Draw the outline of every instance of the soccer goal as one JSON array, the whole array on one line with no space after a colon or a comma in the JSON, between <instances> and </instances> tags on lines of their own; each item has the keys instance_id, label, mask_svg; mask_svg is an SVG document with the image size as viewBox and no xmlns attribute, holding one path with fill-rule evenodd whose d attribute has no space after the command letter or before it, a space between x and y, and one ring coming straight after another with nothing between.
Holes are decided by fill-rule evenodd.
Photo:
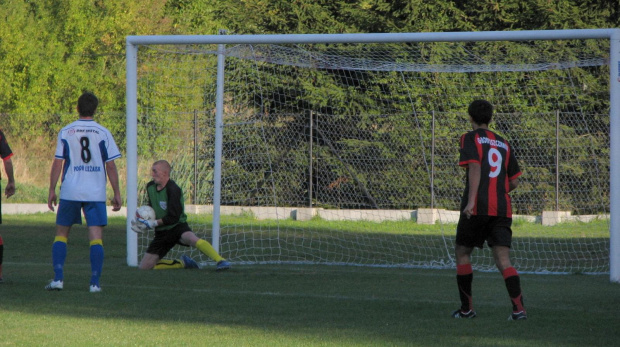
<instances>
[{"instance_id":1,"label":"soccer goal","mask_svg":"<svg viewBox=\"0 0 620 347\"><path fill-rule=\"evenodd\" d=\"M564 273L609 273L612 281L620 282L620 59L620 29L534 31L376 34L153 36L127 36L127 201L129 217L143 201L144 185L150 178L150 166L156 159L167 159L173 166L172 178L184 189L189 222L196 234L210 241L223 256L238 264L266 264L273 263L452 268L455 229L465 172L457 166L460 135L470 130L466 109L471 100L485 98L495 105L495 117L490 127L511 141L523 172L520 187L512 193L514 216L513 262L521 272ZM127 225L127 263L136 266L152 235L136 235ZM475 253L473 266L482 271L494 268L489 249ZM210 261L189 248L173 248L171 258L184 252L205 264Z\"/></svg>"}]
</instances>

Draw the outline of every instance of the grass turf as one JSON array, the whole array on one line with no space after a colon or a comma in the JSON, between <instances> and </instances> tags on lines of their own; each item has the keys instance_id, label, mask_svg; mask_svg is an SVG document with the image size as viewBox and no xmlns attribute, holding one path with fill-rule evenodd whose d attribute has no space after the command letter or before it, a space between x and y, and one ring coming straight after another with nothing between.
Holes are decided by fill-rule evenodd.
<instances>
[{"instance_id":1,"label":"grass turf","mask_svg":"<svg viewBox=\"0 0 620 347\"><path fill-rule=\"evenodd\" d=\"M0 230L5 242L4 283L0 285L0 346L54 345L73 346L195 346L208 345L231 346L542 346L609 346L617 344L620 334L616 310L620 305L620 285L609 282L608 275L522 275L522 284L529 316L528 321L508 322L510 305L501 276L497 273L474 273L474 297L478 318L471 320L455 320L448 314L459 305L454 270L437 270L311 265L269 265L235 266L227 272L215 273L212 267L200 270L140 271L125 265L125 219L112 218L103 238L106 255L102 280L103 293L92 294L87 291L90 272L87 235L84 227L75 227L69 240L69 252L65 269L65 289L60 292L47 292L42 288L52 276L51 251L54 229L52 213L26 216L5 216Z\"/></svg>"}]
</instances>

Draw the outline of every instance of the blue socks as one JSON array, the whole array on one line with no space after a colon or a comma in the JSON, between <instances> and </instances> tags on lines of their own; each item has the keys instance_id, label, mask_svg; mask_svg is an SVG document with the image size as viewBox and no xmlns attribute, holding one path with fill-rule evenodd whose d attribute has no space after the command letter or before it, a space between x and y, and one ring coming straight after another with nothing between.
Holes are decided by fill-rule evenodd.
<instances>
[{"instance_id":1,"label":"blue socks","mask_svg":"<svg viewBox=\"0 0 620 347\"><path fill-rule=\"evenodd\" d=\"M67 237L56 236L52 248L52 260L54 272L54 281L62 281L64 277L63 270L67 254ZM103 267L104 255L104 251L102 241L101 239L97 239L90 242L90 250L91 276L90 285L100 286L99 281Z\"/></svg>"},{"instance_id":2,"label":"blue socks","mask_svg":"<svg viewBox=\"0 0 620 347\"><path fill-rule=\"evenodd\" d=\"M94 285L99 286L99 281L101 274L103 265L104 257L104 251L102 241L101 239L97 239L90 242L90 250L91 272L91 278L90 285Z\"/></svg>"},{"instance_id":3,"label":"blue socks","mask_svg":"<svg viewBox=\"0 0 620 347\"><path fill-rule=\"evenodd\" d=\"M52 259L53 267L55 275L54 277L54 281L62 281L64 277L63 270L64 265L67 253L67 238L60 236L56 236L53 243L52 248Z\"/></svg>"}]
</instances>

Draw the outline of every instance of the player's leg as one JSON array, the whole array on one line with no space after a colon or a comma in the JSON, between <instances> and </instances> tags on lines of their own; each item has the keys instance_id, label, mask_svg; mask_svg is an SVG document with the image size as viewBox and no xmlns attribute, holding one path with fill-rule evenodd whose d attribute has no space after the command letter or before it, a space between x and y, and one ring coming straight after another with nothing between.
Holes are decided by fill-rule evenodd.
<instances>
[{"instance_id":1,"label":"player's leg","mask_svg":"<svg viewBox=\"0 0 620 347\"><path fill-rule=\"evenodd\" d=\"M153 269L157 270L176 269L184 268L184 264L179 260L163 259L165 256L176 244L177 239L169 235L173 233L156 233L155 237L150 243L139 265L139 269L144 270L149 270Z\"/></svg>"},{"instance_id":2,"label":"player's leg","mask_svg":"<svg viewBox=\"0 0 620 347\"><path fill-rule=\"evenodd\" d=\"M473 251L473 248L457 244L455 248L455 253L457 272L457 284L461 305L460 310L455 311L452 316L458 315L458 318L471 318L475 317L475 313L473 305L472 285L473 279L473 271L471 263L471 255Z\"/></svg>"},{"instance_id":3,"label":"player's leg","mask_svg":"<svg viewBox=\"0 0 620 347\"><path fill-rule=\"evenodd\" d=\"M195 269L199 268L198 264L189 257L184 255L179 259L164 259L165 255L177 244L180 242L185 246L189 246L181 241L181 236L185 227L176 226L176 227L167 231L156 236L152 243L147 250L147 253L156 253L159 255L158 260L153 268L156 270L179 269Z\"/></svg>"},{"instance_id":4,"label":"player's leg","mask_svg":"<svg viewBox=\"0 0 620 347\"><path fill-rule=\"evenodd\" d=\"M91 271L91 277L89 285L89 292L96 293L101 291L100 280L102 272L104 260L104 248L102 240L104 227L107 225L107 215L106 204L103 202L86 202L82 204L85 218L87 223L89 236L89 244Z\"/></svg>"},{"instance_id":5,"label":"player's leg","mask_svg":"<svg viewBox=\"0 0 620 347\"><path fill-rule=\"evenodd\" d=\"M147 252L142 258L138 268L141 270L149 270L154 269L155 266L159 260L160 260L158 255L156 254L149 253Z\"/></svg>"},{"instance_id":6,"label":"player's leg","mask_svg":"<svg viewBox=\"0 0 620 347\"><path fill-rule=\"evenodd\" d=\"M2 238L0 234L0 283L3 283L3 272L2 274L3 268L2 269L3 260L3 256L4 246ZM2 224L2 218L1 207L1 203L0 205L0 224Z\"/></svg>"},{"instance_id":7,"label":"player's leg","mask_svg":"<svg viewBox=\"0 0 620 347\"><path fill-rule=\"evenodd\" d=\"M62 199L59 201L56 219L56 235L52 247L52 260L54 272L54 280L44 288L47 290L63 290L64 274L64 266L67 253L67 244L69 233L73 224L82 224L82 218L81 203Z\"/></svg>"},{"instance_id":8,"label":"player's leg","mask_svg":"<svg viewBox=\"0 0 620 347\"><path fill-rule=\"evenodd\" d=\"M512 218L497 217L493 222L493 228L488 241L489 246L491 246L494 260L497 267L504 279L505 283L513 308L513 312L509 318L515 320L526 319L527 315L524 307L519 275L516 269L512 266L510 258L510 251L512 239L512 229L511 231Z\"/></svg>"},{"instance_id":9,"label":"player's leg","mask_svg":"<svg viewBox=\"0 0 620 347\"><path fill-rule=\"evenodd\" d=\"M64 266L67 254L67 245L68 237L71 227L72 226L56 225L56 233L52 247L52 262L54 274L54 279L44 288L47 290L62 290L64 281Z\"/></svg>"},{"instance_id":10,"label":"player's leg","mask_svg":"<svg viewBox=\"0 0 620 347\"><path fill-rule=\"evenodd\" d=\"M154 269L157 270L178 269L182 269L187 267L184 261L177 259L161 259L155 264Z\"/></svg>"},{"instance_id":11,"label":"player's leg","mask_svg":"<svg viewBox=\"0 0 620 347\"><path fill-rule=\"evenodd\" d=\"M206 255L210 258L217 262L223 260L223 259L212 246L210 243L205 240L199 238L191 231L185 231L181 236L180 241L184 244L194 247L198 248L202 253Z\"/></svg>"},{"instance_id":12,"label":"player's leg","mask_svg":"<svg viewBox=\"0 0 620 347\"><path fill-rule=\"evenodd\" d=\"M190 246L196 247L198 249L204 254L216 262L216 271L226 270L230 268L231 264L218 253L212 246L209 242L203 239L199 238L191 231L185 231L181 236L181 242Z\"/></svg>"},{"instance_id":13,"label":"player's leg","mask_svg":"<svg viewBox=\"0 0 620 347\"><path fill-rule=\"evenodd\" d=\"M493 246L493 256L497 267L503 276L505 283L513 308L513 312L509 318L515 320L526 319L527 317L524 305L520 281L520 277L516 269L512 265L510 259L510 248L505 246Z\"/></svg>"},{"instance_id":14,"label":"player's leg","mask_svg":"<svg viewBox=\"0 0 620 347\"><path fill-rule=\"evenodd\" d=\"M473 280L473 271L471 263L471 257L474 247L481 247L484 241L481 235L479 222L481 222L477 216L473 216L469 219L464 215L460 216L457 228L455 252L457 276L457 284L461 305L460 309L456 310L452 313L452 317L457 318L474 318L476 315L473 304L472 286Z\"/></svg>"},{"instance_id":15,"label":"player's leg","mask_svg":"<svg viewBox=\"0 0 620 347\"><path fill-rule=\"evenodd\" d=\"M91 277L89 287L91 292L101 292L100 279L102 272L104 260L104 249L102 240L103 226L88 226L89 238L89 246L91 269Z\"/></svg>"},{"instance_id":16,"label":"player's leg","mask_svg":"<svg viewBox=\"0 0 620 347\"><path fill-rule=\"evenodd\" d=\"M3 281L2 267L3 261L3 256L4 246L2 238L0 234L0 283L4 282Z\"/></svg>"}]
</instances>

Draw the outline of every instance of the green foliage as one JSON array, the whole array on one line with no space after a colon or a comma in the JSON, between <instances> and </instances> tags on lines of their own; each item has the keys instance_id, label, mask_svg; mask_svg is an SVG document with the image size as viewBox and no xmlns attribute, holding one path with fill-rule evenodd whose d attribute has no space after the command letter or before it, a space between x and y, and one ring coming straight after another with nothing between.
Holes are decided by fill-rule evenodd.
<instances>
[{"instance_id":1,"label":"green foliage","mask_svg":"<svg viewBox=\"0 0 620 347\"><path fill-rule=\"evenodd\" d=\"M1 2L0 19L0 112L20 116L10 117L2 125L29 138L35 138L62 124L59 119L49 115L73 113L77 96L84 90L94 91L102 100L102 111L109 113L110 119L107 125L117 132L122 128L113 124L123 124L124 98L124 44L126 35L171 34L216 34L218 29L227 29L236 34L289 33L401 32L543 29L611 27L617 25L618 5L596 0L584 1L567 0L551 2L545 0L511 1L393 1L381 0L349 1L268 1L160 0L145 2L127 0L111 1L79 0L55 1L50 0L32 1L8 0ZM330 89L309 89L316 95Z\"/></svg>"},{"instance_id":2,"label":"green foliage","mask_svg":"<svg viewBox=\"0 0 620 347\"><path fill-rule=\"evenodd\" d=\"M0 43L0 112L19 115L8 118L8 124L2 124L10 128L15 135L33 138L57 131L62 123L60 118L49 115L74 113L77 97L85 90L94 91L101 101L101 112L110 112L110 124L124 124L124 114L119 113L124 107L124 84L125 74L124 51L124 39L126 35L153 33L157 30L170 31L170 22L163 13L164 0L145 2L123 1L108 2L87 0L52 1L44 0L35 2L14 0L3 3L1 8ZM120 128L111 126L114 131Z\"/></svg>"},{"instance_id":3,"label":"green foliage","mask_svg":"<svg viewBox=\"0 0 620 347\"><path fill-rule=\"evenodd\" d=\"M125 39L126 35L217 34L220 28L236 34L483 31L617 27L619 4L599 0L577 1L517 0L495 1L392 0L334 1L233 0L229 1L203 0L106 1L94 0L38 1L6 0L0 2L0 124L15 139L26 142L53 139L60 127L75 119L75 100L84 89L95 92L102 101L97 120L111 130L122 149L125 145ZM454 125L463 122L454 112L468 102L471 96L459 94L459 85L469 84L479 90L479 95L492 97L499 113L522 115L512 126L498 121L497 129L510 134L514 147L547 146L537 158L523 158L524 172L536 173L540 181L522 183L533 190L516 193L519 200L554 202L556 193L552 184L556 174L538 166L554 158L553 148L543 141L533 144L522 136L526 133L542 139L553 133L556 127L532 122L533 117L558 110L568 113L574 97L569 89L547 93L544 88L565 88L552 80L572 77L584 91L578 100L593 129L585 129L582 122L561 124L565 141L562 156L579 165L563 165L561 180L608 200L607 184L585 180L584 168L596 158L607 158L608 146L597 131L608 125L608 101L600 96L607 87L606 75L591 67L570 70L575 76L561 76L565 71L542 74L515 73L512 79L494 80L492 74L474 79L467 74L422 73L419 81L408 80L400 73L378 75L372 72L315 71L291 68L284 77L270 73L252 76L252 67L241 67L227 84L241 92L243 97L226 95L227 112L242 114L241 121L257 119L259 114L266 114L264 127L279 130L302 129L305 125L291 115L301 109L312 109L318 115L331 115L324 127L340 128L348 118L355 128L355 138L333 138L322 134L332 145L349 153L340 158L328 147L316 149L322 160L322 175L345 193L361 186L385 185L388 177L389 205L422 204L415 199L428 194L429 178L425 163L414 158L412 140L428 154L431 137L421 130L431 125L424 117L407 122L407 115L440 112L446 120L437 130L439 136L452 136ZM167 68L153 78L148 69L158 69L141 46L141 79L155 87L140 95L139 156L148 160L153 153L173 153L181 144L193 138L195 128L211 136L213 124L194 124L195 114L214 114L215 60L192 55L178 55L165 63ZM471 53L491 63L500 55L509 62L541 52L570 59L580 44L594 49L604 58L608 52L591 41L579 42L541 43L534 47L517 43L479 45ZM275 178L264 174L265 170L232 161L224 164L226 169L238 170L241 186L256 192L250 197L232 197L233 202L259 198L261 189ZM303 143L272 141L261 149L275 160L276 167L303 168L306 158L303 152L289 150L293 147L304 149ZM212 148L199 153L181 154L179 167L197 174L182 184L188 189L210 192L211 164L196 164L186 156L210 157ZM276 175L287 183L275 188L296 204L308 189L305 177L283 170ZM342 163L368 154L387 159L375 172L351 171ZM413 175L419 177L415 192L403 193L406 183L388 163L395 158L405 158ZM420 46L421 59L427 63L441 63L454 44ZM459 186L460 171L451 177L435 181L449 188ZM436 148L438 155L454 160L454 144ZM569 194L559 194L560 204L568 209L576 207ZM263 140L259 133L240 133L258 147ZM196 76L189 67L198 65L211 72ZM403 114L401 119L382 119L381 114ZM342 80L358 81L356 86L340 87ZM259 92L252 90L259 81L269 86ZM158 93L165 89L176 98L161 98ZM604 171L607 163L601 159L594 165ZM399 144L399 149L388 149L386 142ZM355 176L348 182L339 182L345 175ZM285 101L279 98L283 94L293 96ZM351 44L351 53L361 49ZM424 89L421 85L433 85L434 89ZM472 47L462 46L461 53ZM226 64L235 65L231 57Z\"/></svg>"}]
</instances>

